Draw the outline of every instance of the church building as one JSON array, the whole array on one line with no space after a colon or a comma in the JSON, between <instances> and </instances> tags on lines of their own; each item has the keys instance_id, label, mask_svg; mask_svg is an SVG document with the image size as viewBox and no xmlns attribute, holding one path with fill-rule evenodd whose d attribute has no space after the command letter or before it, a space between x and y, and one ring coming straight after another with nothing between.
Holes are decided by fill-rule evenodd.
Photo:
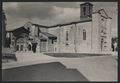
<instances>
[{"instance_id":1,"label":"church building","mask_svg":"<svg viewBox=\"0 0 120 83\"><path fill-rule=\"evenodd\" d=\"M8 47L12 48L16 51L21 52L31 52L35 50L35 52L50 53L93 53L110 52L111 50L111 33L110 22L112 18L108 16L108 15L104 9L96 10L98 11L93 11L93 4L86 2L87 3L80 4L80 20L78 21L61 24L57 24L52 26L46 26L29 22L22 26L18 28L11 31L7 31L7 38L9 41Z\"/></svg>"}]
</instances>

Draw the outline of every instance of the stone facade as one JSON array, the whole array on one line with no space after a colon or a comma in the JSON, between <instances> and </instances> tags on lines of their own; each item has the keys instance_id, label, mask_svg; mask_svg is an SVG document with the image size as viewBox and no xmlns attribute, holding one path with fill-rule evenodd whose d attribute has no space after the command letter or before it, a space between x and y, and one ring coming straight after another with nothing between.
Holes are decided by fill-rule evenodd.
<instances>
[{"instance_id":1,"label":"stone facade","mask_svg":"<svg viewBox=\"0 0 120 83\"><path fill-rule=\"evenodd\" d=\"M52 28L49 29L49 33L54 34L56 37L57 35L57 41L56 45L57 49L57 52L70 52L83 53L81 52L87 53L91 52L95 53L102 52L110 52L111 50L111 40L110 27L108 23L109 23L110 19L107 19L102 17L98 14L97 13L92 15L92 20L91 20L87 22L82 22L82 21L78 23L74 23L66 26L62 26L61 28L61 26ZM102 24L101 19L104 19L104 24ZM66 40L67 34L68 32L68 40Z\"/></svg>"},{"instance_id":2,"label":"stone facade","mask_svg":"<svg viewBox=\"0 0 120 83\"><path fill-rule=\"evenodd\" d=\"M35 24L31 22L26 23L23 27L28 31L29 31L29 34L23 33L27 36L23 35L25 36L22 35L22 38L17 40L17 35L15 38L14 37L14 30L11 34L11 37L9 38L13 38L15 39L11 39L11 41L16 41L13 47L17 48L16 52L17 51L22 51L26 52L27 51L31 51L31 48L33 48L33 43L37 43L36 47L36 51L39 52L43 52L62 53L93 53L110 52L111 50L111 32L110 23L111 19L107 14L104 9L99 10L94 12L92 10L93 5L89 3L84 3L86 4L81 4L81 12L80 21L72 22L71 23L59 24L51 26L45 26L37 24ZM19 37L23 32L21 30L21 34L20 32ZM18 49L22 49L23 50L18 50ZM10 34L10 32L7 33Z\"/></svg>"}]
</instances>

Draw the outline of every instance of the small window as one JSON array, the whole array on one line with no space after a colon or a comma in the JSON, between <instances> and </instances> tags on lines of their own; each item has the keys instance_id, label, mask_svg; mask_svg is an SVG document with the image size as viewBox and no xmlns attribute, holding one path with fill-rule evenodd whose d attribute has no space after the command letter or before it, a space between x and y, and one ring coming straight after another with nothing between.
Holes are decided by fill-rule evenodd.
<instances>
[{"instance_id":1,"label":"small window","mask_svg":"<svg viewBox=\"0 0 120 83\"><path fill-rule=\"evenodd\" d=\"M66 41L68 41L68 31L66 31Z\"/></svg>"},{"instance_id":2,"label":"small window","mask_svg":"<svg viewBox=\"0 0 120 83\"><path fill-rule=\"evenodd\" d=\"M101 52L103 50L103 46L104 40L102 37L101 42Z\"/></svg>"},{"instance_id":3,"label":"small window","mask_svg":"<svg viewBox=\"0 0 120 83\"><path fill-rule=\"evenodd\" d=\"M54 44L54 40L50 40L52 41L52 44Z\"/></svg>"},{"instance_id":4,"label":"small window","mask_svg":"<svg viewBox=\"0 0 120 83\"><path fill-rule=\"evenodd\" d=\"M86 30L84 28L83 33L83 40L86 40Z\"/></svg>"}]
</instances>

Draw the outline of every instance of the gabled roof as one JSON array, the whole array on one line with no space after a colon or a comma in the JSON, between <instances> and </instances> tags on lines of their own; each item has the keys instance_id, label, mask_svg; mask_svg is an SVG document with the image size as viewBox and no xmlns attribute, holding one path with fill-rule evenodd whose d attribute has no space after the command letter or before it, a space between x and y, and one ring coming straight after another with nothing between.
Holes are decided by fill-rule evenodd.
<instances>
[{"instance_id":1,"label":"gabled roof","mask_svg":"<svg viewBox=\"0 0 120 83\"><path fill-rule=\"evenodd\" d=\"M107 19L112 19L112 18L108 16L108 15L104 9L99 9L101 10L98 10L92 13L95 14L93 13L98 13L103 17Z\"/></svg>"},{"instance_id":2,"label":"gabled roof","mask_svg":"<svg viewBox=\"0 0 120 83\"><path fill-rule=\"evenodd\" d=\"M22 26L23 27L20 27L11 31L7 31L10 32L12 32L14 36L18 37L19 36L24 33L29 34L29 31Z\"/></svg>"},{"instance_id":3,"label":"gabled roof","mask_svg":"<svg viewBox=\"0 0 120 83\"><path fill-rule=\"evenodd\" d=\"M57 37L49 33L45 32L41 32L42 34L46 36L50 39L57 39Z\"/></svg>"}]
</instances>

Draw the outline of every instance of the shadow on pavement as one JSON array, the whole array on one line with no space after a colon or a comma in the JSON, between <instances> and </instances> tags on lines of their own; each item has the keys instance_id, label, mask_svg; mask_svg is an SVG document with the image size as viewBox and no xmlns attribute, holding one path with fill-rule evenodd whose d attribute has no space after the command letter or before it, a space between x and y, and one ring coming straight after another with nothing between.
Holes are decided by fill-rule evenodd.
<instances>
[{"instance_id":1,"label":"shadow on pavement","mask_svg":"<svg viewBox=\"0 0 120 83\"><path fill-rule=\"evenodd\" d=\"M76 69L67 69L65 66L58 62L54 62L50 63L39 64L28 66L19 67L15 68L7 69L2 70L2 81L88 81L87 78L86 78Z\"/></svg>"}]
</instances>

